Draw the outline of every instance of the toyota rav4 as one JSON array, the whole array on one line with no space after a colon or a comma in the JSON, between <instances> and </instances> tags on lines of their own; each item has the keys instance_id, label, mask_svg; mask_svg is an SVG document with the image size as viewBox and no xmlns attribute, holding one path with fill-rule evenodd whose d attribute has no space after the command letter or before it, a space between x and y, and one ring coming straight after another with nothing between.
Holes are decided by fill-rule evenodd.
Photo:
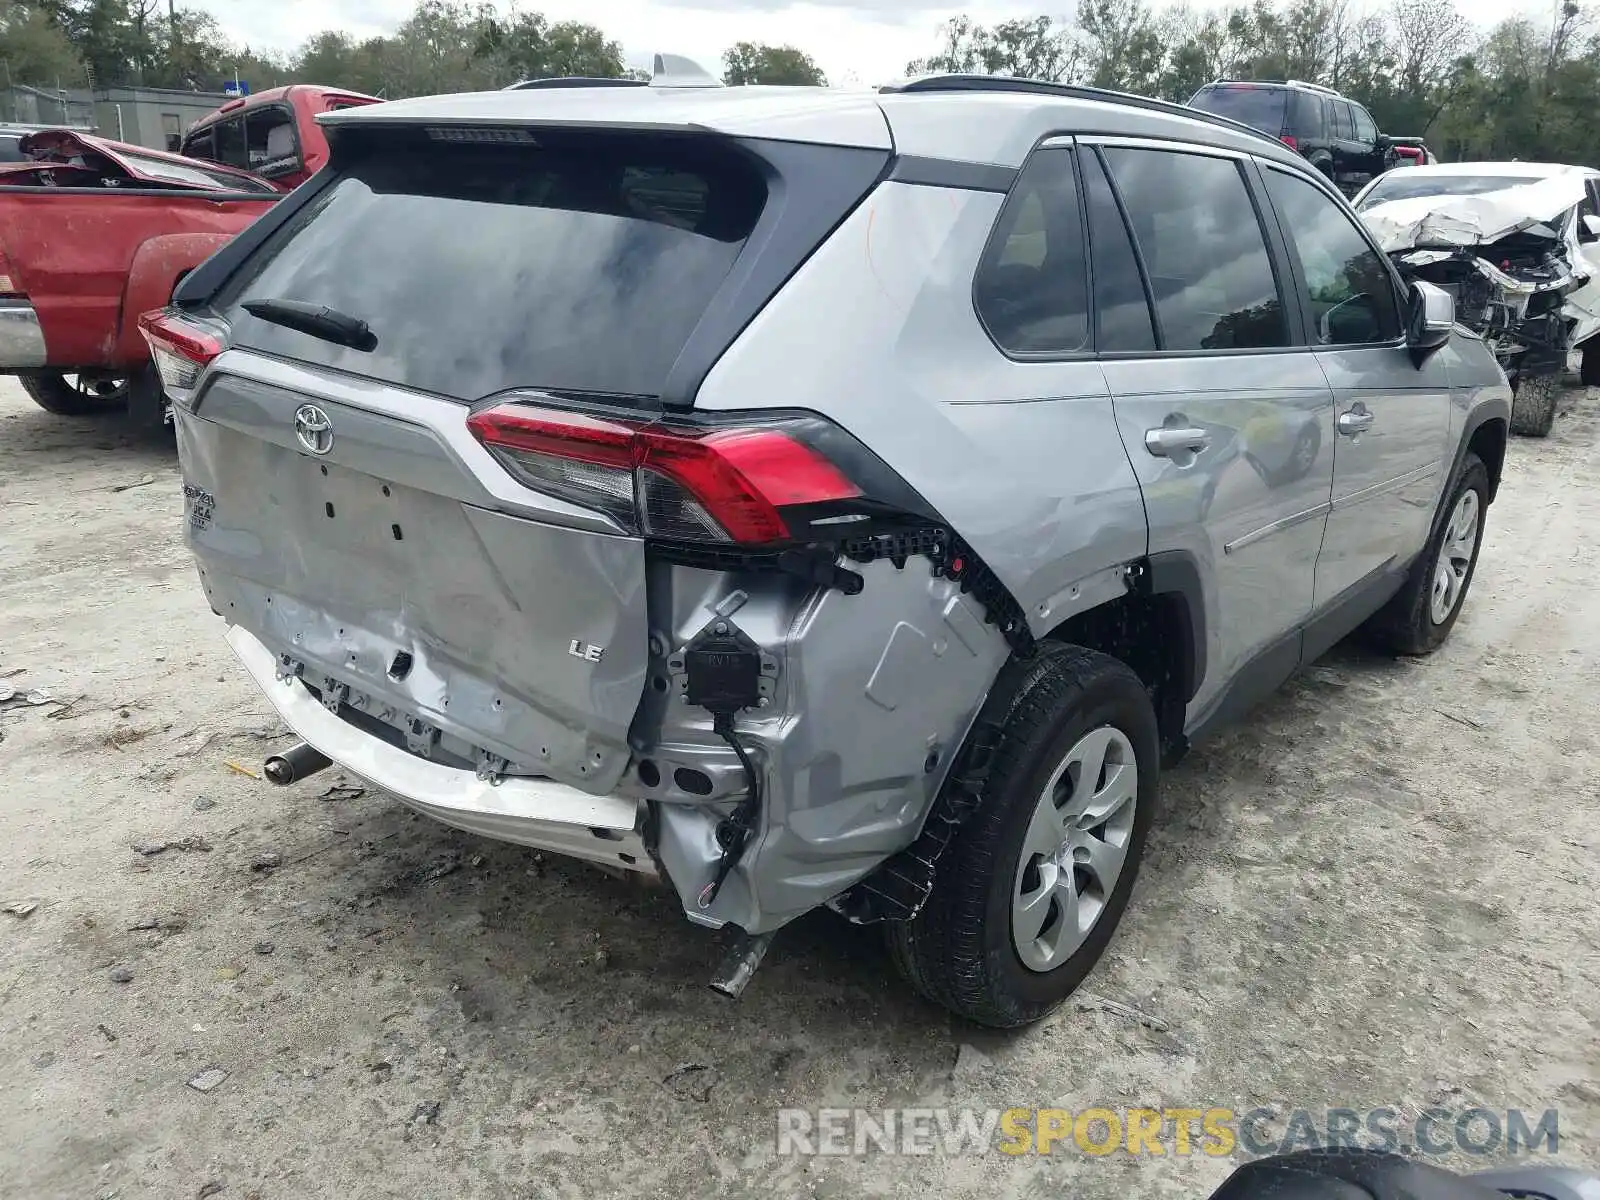
<instances>
[{"instance_id":1,"label":"toyota rav4","mask_svg":"<svg viewBox=\"0 0 1600 1200\"><path fill-rule=\"evenodd\" d=\"M1505 447L1510 391L1490 351L1453 323L1450 296L1423 282L1406 287L1329 181L1286 145L1230 120L1159 102L1027 81L942 77L864 93L802 88L540 88L406 100L325 115L332 163L185 279L173 306L142 321L175 411L190 540L205 591L242 663L305 745L274 769L280 780L332 760L420 811L463 829L662 879L697 925L739 927L722 986L737 992L774 931L819 905L887 929L892 955L920 991L977 1022L1018 1026L1059 1005L1102 955L1129 900L1166 763L1358 626L1405 655L1439 647L1462 611Z\"/></svg>"}]
</instances>

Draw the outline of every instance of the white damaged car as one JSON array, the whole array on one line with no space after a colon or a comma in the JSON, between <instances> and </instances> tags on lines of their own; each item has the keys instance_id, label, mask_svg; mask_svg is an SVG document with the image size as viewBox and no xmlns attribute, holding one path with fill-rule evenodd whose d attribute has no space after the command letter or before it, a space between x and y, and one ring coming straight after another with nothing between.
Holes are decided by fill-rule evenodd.
<instances>
[{"instance_id":1,"label":"white damaged car","mask_svg":"<svg viewBox=\"0 0 1600 1200\"><path fill-rule=\"evenodd\" d=\"M1512 432L1545 437L1553 424L1563 371L1576 367L1585 385L1600 386L1600 223L1600 171L1584 167L1528 162L1481 162L1423 166L1377 176L1352 203L1405 277L1435 283L1454 295L1457 321L1479 333L1494 351L1515 391Z\"/></svg>"}]
</instances>

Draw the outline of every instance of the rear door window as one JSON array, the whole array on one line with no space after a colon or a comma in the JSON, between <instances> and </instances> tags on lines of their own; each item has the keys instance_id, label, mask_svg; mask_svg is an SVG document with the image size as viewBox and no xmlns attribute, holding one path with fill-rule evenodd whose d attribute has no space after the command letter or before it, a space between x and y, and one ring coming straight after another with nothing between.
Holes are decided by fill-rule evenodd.
<instances>
[{"instance_id":1,"label":"rear door window","mask_svg":"<svg viewBox=\"0 0 1600 1200\"><path fill-rule=\"evenodd\" d=\"M1288 91L1283 88L1266 88L1250 85L1225 85L1203 88L1190 102L1190 106L1208 112L1227 117L1275 135L1281 133L1285 126Z\"/></svg>"},{"instance_id":2,"label":"rear door window","mask_svg":"<svg viewBox=\"0 0 1600 1200\"><path fill-rule=\"evenodd\" d=\"M1107 147L1104 152L1112 176L1126 204L1154 297L1165 351L1236 350L1284 346L1288 340L1285 313L1262 228L1237 160L1176 151Z\"/></svg>"},{"instance_id":3,"label":"rear door window","mask_svg":"<svg viewBox=\"0 0 1600 1200\"><path fill-rule=\"evenodd\" d=\"M630 397L657 397L676 358L727 276L764 207L766 190L754 165L732 150L688 140L616 135L542 135L539 143L474 144L434 139L452 130L375 133L372 147L266 243L217 302L232 322L237 344L468 401L515 387ZM369 352L355 350L252 317L237 306L243 301L272 298L317 303L367 321L378 344Z\"/></svg>"},{"instance_id":4,"label":"rear door window","mask_svg":"<svg viewBox=\"0 0 1600 1200\"><path fill-rule=\"evenodd\" d=\"M1090 234L1097 351L1113 353L1155 350L1157 342L1145 285L1134 248L1112 190L1097 157L1087 154L1081 160Z\"/></svg>"},{"instance_id":5,"label":"rear door window","mask_svg":"<svg viewBox=\"0 0 1600 1200\"><path fill-rule=\"evenodd\" d=\"M1354 128L1349 105L1342 101L1330 100L1327 105L1330 116L1330 132L1333 137L1346 141L1354 140Z\"/></svg>"},{"instance_id":6,"label":"rear door window","mask_svg":"<svg viewBox=\"0 0 1600 1200\"><path fill-rule=\"evenodd\" d=\"M218 122L212 129L215 147L214 161L243 170L249 170L249 164L243 116Z\"/></svg>"}]
</instances>

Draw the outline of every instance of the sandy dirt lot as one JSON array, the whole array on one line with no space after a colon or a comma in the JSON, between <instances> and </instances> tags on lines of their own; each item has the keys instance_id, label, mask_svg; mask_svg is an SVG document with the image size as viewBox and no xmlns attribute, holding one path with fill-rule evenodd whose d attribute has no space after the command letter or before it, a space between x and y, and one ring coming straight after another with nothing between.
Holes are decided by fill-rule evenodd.
<instances>
[{"instance_id":1,"label":"sandy dirt lot","mask_svg":"<svg viewBox=\"0 0 1600 1200\"><path fill-rule=\"evenodd\" d=\"M908 995L868 932L819 914L785 933L738 1004L705 987L720 948L662 893L434 825L331 771L282 791L233 770L289 742L223 643L180 540L181 487L173 448L130 443L116 422L53 418L0 380L0 684L55 702L0 704L0 899L38 903L27 916L0 912L0 1193L8 1197L489 1197L669 1195L1204 1197L1239 1160L1192 1155L1089 1157L1068 1143L1049 1156L779 1158L774 1111L783 1106L1352 1106L1559 1109L1560 1160L1600 1168L1600 820L1600 397L1575 395L1548 442L1515 441L1470 600L1450 644L1428 662L1395 662L1342 646L1233 732L1202 747L1167 778L1150 854L1121 935L1082 996L1040 1027L1007 1037L970 1029Z\"/></svg>"}]
</instances>

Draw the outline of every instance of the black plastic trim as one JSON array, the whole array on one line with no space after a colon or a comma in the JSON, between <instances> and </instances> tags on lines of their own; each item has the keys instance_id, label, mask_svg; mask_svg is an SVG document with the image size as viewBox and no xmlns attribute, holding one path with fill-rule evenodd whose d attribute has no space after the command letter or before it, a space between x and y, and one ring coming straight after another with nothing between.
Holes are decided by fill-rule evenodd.
<instances>
[{"instance_id":1,"label":"black plastic trim","mask_svg":"<svg viewBox=\"0 0 1600 1200\"><path fill-rule=\"evenodd\" d=\"M660 395L665 408L691 408L700 385L720 358L767 303L885 176L892 157L889 151L758 139L733 139L758 163L768 187L768 201L725 283L712 300L668 373Z\"/></svg>"},{"instance_id":2,"label":"black plastic trim","mask_svg":"<svg viewBox=\"0 0 1600 1200\"><path fill-rule=\"evenodd\" d=\"M1301 667L1310 664L1376 613L1404 584L1410 564L1389 563L1350 587L1317 615L1280 638L1248 661L1234 676L1189 736L1192 743L1238 720L1275 691Z\"/></svg>"},{"instance_id":3,"label":"black plastic trim","mask_svg":"<svg viewBox=\"0 0 1600 1200\"><path fill-rule=\"evenodd\" d=\"M1457 478L1473 437L1482 426L1496 420L1503 422L1506 428L1502 433L1502 438L1509 438L1509 428L1511 409L1509 402L1501 401L1490 401L1482 404L1470 413L1464 426L1444 486L1444 490L1430 526L1430 542L1439 525L1445 518L1449 489ZM1491 475L1489 501L1493 502L1496 497L1500 480L1499 475Z\"/></svg>"},{"instance_id":4,"label":"black plastic trim","mask_svg":"<svg viewBox=\"0 0 1600 1200\"><path fill-rule=\"evenodd\" d=\"M895 182L947 188L1004 193L1009 192L1020 173L1018 169L997 164L911 155L899 155L893 161L888 179Z\"/></svg>"},{"instance_id":5,"label":"black plastic trim","mask_svg":"<svg viewBox=\"0 0 1600 1200\"><path fill-rule=\"evenodd\" d=\"M204 307L246 260L274 233L320 195L335 177L334 172L325 168L290 193L283 195L273 207L239 233L182 280L173 296L173 303L181 309L189 310Z\"/></svg>"},{"instance_id":6,"label":"black plastic trim","mask_svg":"<svg viewBox=\"0 0 1600 1200\"><path fill-rule=\"evenodd\" d=\"M1205 677L1208 665L1207 642L1207 613L1200 569L1194 555L1187 551L1176 550L1155 553L1148 557L1147 589L1151 595L1175 595L1181 598L1187 610L1188 644L1179 648L1187 673L1181 677L1184 704L1192 700Z\"/></svg>"}]
</instances>

